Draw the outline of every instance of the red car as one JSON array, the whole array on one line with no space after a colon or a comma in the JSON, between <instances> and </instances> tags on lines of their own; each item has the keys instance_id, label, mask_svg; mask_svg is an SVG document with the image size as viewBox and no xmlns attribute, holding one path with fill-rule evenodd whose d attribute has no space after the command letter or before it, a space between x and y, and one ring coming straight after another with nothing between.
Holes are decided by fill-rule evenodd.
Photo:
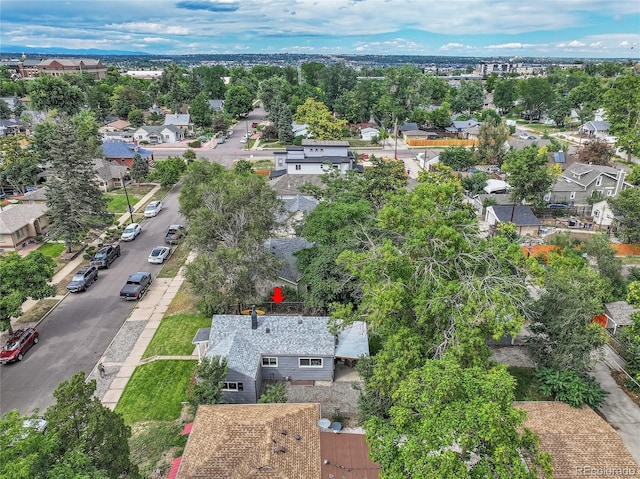
<instances>
[{"instance_id":1,"label":"red car","mask_svg":"<svg viewBox=\"0 0 640 479\"><path fill-rule=\"evenodd\" d=\"M15 330L13 334L2 348L0 352L0 364L4 364L16 361L21 361L25 353L35 344L39 341L39 334L34 328L26 328Z\"/></svg>"}]
</instances>

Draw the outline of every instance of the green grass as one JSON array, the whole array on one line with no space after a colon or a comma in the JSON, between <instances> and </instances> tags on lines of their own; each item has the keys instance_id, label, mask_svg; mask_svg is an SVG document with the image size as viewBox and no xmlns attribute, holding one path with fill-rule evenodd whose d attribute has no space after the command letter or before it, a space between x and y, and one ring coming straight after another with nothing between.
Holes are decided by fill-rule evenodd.
<instances>
[{"instance_id":1,"label":"green grass","mask_svg":"<svg viewBox=\"0 0 640 479\"><path fill-rule=\"evenodd\" d=\"M189 249L181 242L175 249L170 257L165 263L159 273L157 277L160 278L172 278L176 276L179 270L184 264L189 253Z\"/></svg>"},{"instance_id":2,"label":"green grass","mask_svg":"<svg viewBox=\"0 0 640 479\"><path fill-rule=\"evenodd\" d=\"M516 379L515 398L516 401L540 401L551 400L553 399L538 393L538 383L534 374L535 370L533 368L509 366L507 371Z\"/></svg>"},{"instance_id":3,"label":"green grass","mask_svg":"<svg viewBox=\"0 0 640 479\"><path fill-rule=\"evenodd\" d=\"M123 416L125 423L129 425L139 421L154 420L168 421L175 420L180 416L182 408L182 402L186 400L186 391L196 365L197 361L183 360L160 360L137 367L127 385L116 407L115 411Z\"/></svg>"},{"instance_id":4,"label":"green grass","mask_svg":"<svg viewBox=\"0 0 640 479\"><path fill-rule=\"evenodd\" d=\"M162 356L171 355L189 355L193 352L194 348L192 341L198 329L203 328L210 327L211 323L211 319L197 314L177 314L164 318L161 322L143 356L144 358L158 355Z\"/></svg>"},{"instance_id":5,"label":"green grass","mask_svg":"<svg viewBox=\"0 0 640 479\"><path fill-rule=\"evenodd\" d=\"M252 165L253 169L273 169L273 162L274 161L265 159L263 160L257 160L253 162L252 161Z\"/></svg>"},{"instance_id":6,"label":"green grass","mask_svg":"<svg viewBox=\"0 0 640 479\"><path fill-rule=\"evenodd\" d=\"M64 244L62 243L46 242L48 243L44 243L36 250L44 255L53 259L57 258L64 250L65 248Z\"/></svg>"},{"instance_id":7,"label":"green grass","mask_svg":"<svg viewBox=\"0 0 640 479\"><path fill-rule=\"evenodd\" d=\"M125 194L120 194L111 193L104 195L107 200L107 210L111 213L123 213L127 212L127 205L128 207L126 196ZM129 194L129 202L132 207L143 197L141 196Z\"/></svg>"}]
</instances>

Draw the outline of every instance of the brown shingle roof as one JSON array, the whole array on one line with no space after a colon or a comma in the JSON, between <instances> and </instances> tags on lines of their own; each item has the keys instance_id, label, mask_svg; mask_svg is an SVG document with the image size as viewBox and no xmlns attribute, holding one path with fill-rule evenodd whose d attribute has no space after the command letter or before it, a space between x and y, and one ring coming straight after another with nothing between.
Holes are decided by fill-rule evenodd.
<instances>
[{"instance_id":1,"label":"brown shingle roof","mask_svg":"<svg viewBox=\"0 0 640 479\"><path fill-rule=\"evenodd\" d=\"M586 406L580 409L574 408L562 402L517 402L513 405L526 411L529 417L523 425L539 436L541 450L549 453L552 457L554 479L561 479L581 477L604 477L617 479L628 478L630 469L639 474L640 469L615 430L593 410Z\"/></svg>"},{"instance_id":2,"label":"brown shingle roof","mask_svg":"<svg viewBox=\"0 0 640 479\"><path fill-rule=\"evenodd\" d=\"M318 425L320 404L257 404L252 405L227 405L199 406L193 426L176 479L321 479L320 432Z\"/></svg>"},{"instance_id":3,"label":"brown shingle roof","mask_svg":"<svg viewBox=\"0 0 640 479\"><path fill-rule=\"evenodd\" d=\"M322 475L323 479L333 477L343 479L378 479L380 466L369 458L369 448L366 443L364 434L321 432Z\"/></svg>"}]
</instances>

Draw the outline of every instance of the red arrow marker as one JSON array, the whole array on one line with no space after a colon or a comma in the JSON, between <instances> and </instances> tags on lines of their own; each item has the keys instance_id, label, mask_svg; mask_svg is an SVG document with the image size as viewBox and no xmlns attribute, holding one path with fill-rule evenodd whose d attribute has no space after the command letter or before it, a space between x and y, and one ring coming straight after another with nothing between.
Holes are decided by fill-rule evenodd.
<instances>
[{"instance_id":1,"label":"red arrow marker","mask_svg":"<svg viewBox=\"0 0 640 479\"><path fill-rule=\"evenodd\" d=\"M272 300L277 304L281 303L285 298L282 293L282 291L281 287L274 287L274 293L272 297L271 295Z\"/></svg>"}]
</instances>

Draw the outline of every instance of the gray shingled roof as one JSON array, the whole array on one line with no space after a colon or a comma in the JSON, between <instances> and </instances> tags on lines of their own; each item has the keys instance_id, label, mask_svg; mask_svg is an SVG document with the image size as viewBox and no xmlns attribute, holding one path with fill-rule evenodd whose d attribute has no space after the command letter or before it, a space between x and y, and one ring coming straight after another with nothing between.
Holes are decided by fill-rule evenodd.
<instances>
[{"instance_id":1,"label":"gray shingled roof","mask_svg":"<svg viewBox=\"0 0 640 479\"><path fill-rule=\"evenodd\" d=\"M127 166L114 164L107 160L101 158L99 159L94 159L93 162L94 170L99 179L105 182L114 179L118 179L126 175L127 171Z\"/></svg>"},{"instance_id":2,"label":"gray shingled roof","mask_svg":"<svg viewBox=\"0 0 640 479\"><path fill-rule=\"evenodd\" d=\"M190 114L166 114L164 121L164 125L190 125Z\"/></svg>"},{"instance_id":3,"label":"gray shingled roof","mask_svg":"<svg viewBox=\"0 0 640 479\"><path fill-rule=\"evenodd\" d=\"M274 178L269 182L270 186L275 190L278 195L295 195L304 194L298 189L305 184L310 183L325 189L326 185L322 181L322 176L313 174L285 174L279 177Z\"/></svg>"},{"instance_id":4,"label":"gray shingled roof","mask_svg":"<svg viewBox=\"0 0 640 479\"><path fill-rule=\"evenodd\" d=\"M305 163L317 164L318 163L323 164L328 162L334 164L350 163L354 162L354 157L334 156L320 156L318 157L292 158L291 159L287 158L284 162L288 164Z\"/></svg>"},{"instance_id":5,"label":"gray shingled roof","mask_svg":"<svg viewBox=\"0 0 640 479\"><path fill-rule=\"evenodd\" d=\"M303 139L301 143L303 147L306 146L311 146L315 147L324 146L340 146L349 147L349 141L337 140L323 140L307 139Z\"/></svg>"},{"instance_id":6,"label":"gray shingled roof","mask_svg":"<svg viewBox=\"0 0 640 479\"><path fill-rule=\"evenodd\" d=\"M608 316L619 326L624 325L629 325L633 323L631 317L633 313L639 311L639 310L625 301L617 301L604 304L605 310Z\"/></svg>"},{"instance_id":7,"label":"gray shingled roof","mask_svg":"<svg viewBox=\"0 0 640 479\"><path fill-rule=\"evenodd\" d=\"M182 130L173 124L167 124L163 125L147 125L138 127L148 133L160 134L167 129L174 133L178 133Z\"/></svg>"},{"instance_id":8,"label":"gray shingled roof","mask_svg":"<svg viewBox=\"0 0 640 479\"><path fill-rule=\"evenodd\" d=\"M3 234L13 233L33 221L44 215L48 209L46 205L37 203L38 204L14 204L3 208L0 212L0 232Z\"/></svg>"},{"instance_id":9,"label":"gray shingled roof","mask_svg":"<svg viewBox=\"0 0 640 479\"><path fill-rule=\"evenodd\" d=\"M213 315L207 357L218 356L226 357L228 368L256 379L260 366L261 355L333 357L335 349L335 338L327 329L328 317L276 316L259 316L258 321L258 329L251 329L251 318L247 315Z\"/></svg>"},{"instance_id":10,"label":"gray shingled roof","mask_svg":"<svg viewBox=\"0 0 640 479\"><path fill-rule=\"evenodd\" d=\"M518 226L536 226L542 224L540 220L536 217L530 207L525 205L518 205L514 210L512 205L495 205L491 207L498 218L502 222L512 222ZM513 212L513 220L511 219Z\"/></svg>"}]
</instances>

